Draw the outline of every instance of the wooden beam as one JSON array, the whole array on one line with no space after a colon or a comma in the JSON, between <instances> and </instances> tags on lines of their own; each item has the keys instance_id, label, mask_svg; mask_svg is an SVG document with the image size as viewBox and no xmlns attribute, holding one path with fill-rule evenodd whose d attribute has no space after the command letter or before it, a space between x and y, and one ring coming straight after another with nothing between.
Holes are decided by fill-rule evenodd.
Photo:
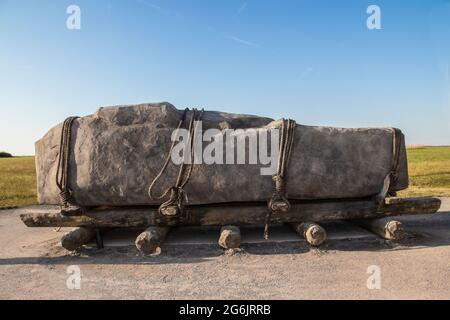
<instances>
[{"instance_id":1,"label":"wooden beam","mask_svg":"<svg viewBox=\"0 0 450 320\"><path fill-rule=\"evenodd\" d=\"M236 226L232 226L230 225L228 226L224 226L221 228L220 235L218 242L218 243L222 248L227 249L237 249L240 247L241 241L241 235L240 228Z\"/></svg>"},{"instance_id":2,"label":"wooden beam","mask_svg":"<svg viewBox=\"0 0 450 320\"><path fill-rule=\"evenodd\" d=\"M164 241L166 236L169 231L169 227L161 227L153 226L148 228L137 237L135 241L136 248L144 255L149 255L154 254Z\"/></svg>"},{"instance_id":3,"label":"wooden beam","mask_svg":"<svg viewBox=\"0 0 450 320\"><path fill-rule=\"evenodd\" d=\"M301 223L292 223L291 226L294 230L312 246L319 246L325 242L327 238L326 232L324 228L317 224L312 222L305 222Z\"/></svg>"},{"instance_id":4,"label":"wooden beam","mask_svg":"<svg viewBox=\"0 0 450 320\"><path fill-rule=\"evenodd\" d=\"M61 216L58 206L51 209L47 207L27 209L21 216L22 221L29 227L138 227L145 228L152 225L170 226L175 225L209 225L264 224L267 211L267 205L263 203L258 203L244 204L232 204L191 206L187 207L183 217L171 217L167 218L158 214L157 207L134 207L130 208L120 207L89 210L82 216ZM284 223L357 219L370 219L396 215L430 214L435 212L439 209L441 202L438 198L424 197L420 198L387 198L384 205L380 206L374 201L364 200L332 201L317 202L313 201L291 202L291 210L285 213L273 214L271 218L271 223Z\"/></svg>"},{"instance_id":5,"label":"wooden beam","mask_svg":"<svg viewBox=\"0 0 450 320\"><path fill-rule=\"evenodd\" d=\"M399 240L403 239L406 235L406 233L402 223L389 217L384 218L361 220L355 220L354 222L365 229L370 231L387 240Z\"/></svg>"},{"instance_id":6,"label":"wooden beam","mask_svg":"<svg viewBox=\"0 0 450 320\"><path fill-rule=\"evenodd\" d=\"M94 238L96 234L94 229L81 227L76 227L69 232L62 236L61 240L61 244L63 248L70 251L74 251L83 245L88 244Z\"/></svg>"}]
</instances>

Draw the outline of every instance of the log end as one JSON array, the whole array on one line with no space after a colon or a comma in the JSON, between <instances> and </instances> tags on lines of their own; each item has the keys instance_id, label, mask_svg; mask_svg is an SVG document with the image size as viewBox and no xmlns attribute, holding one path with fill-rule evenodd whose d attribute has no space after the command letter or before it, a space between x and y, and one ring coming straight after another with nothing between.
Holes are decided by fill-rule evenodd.
<instances>
[{"instance_id":1,"label":"log end","mask_svg":"<svg viewBox=\"0 0 450 320\"><path fill-rule=\"evenodd\" d=\"M148 235L144 232L137 236L135 243L134 241L134 243L139 251L146 255L150 255L156 253L159 246L159 243L155 243L157 242L151 240Z\"/></svg>"},{"instance_id":2,"label":"log end","mask_svg":"<svg viewBox=\"0 0 450 320\"><path fill-rule=\"evenodd\" d=\"M159 242L158 244L157 242L152 240L150 235L149 235L145 232L143 232L136 238L135 243L136 247L139 251L140 252L146 255L150 255L156 253L159 246Z\"/></svg>"},{"instance_id":3,"label":"log end","mask_svg":"<svg viewBox=\"0 0 450 320\"><path fill-rule=\"evenodd\" d=\"M324 228L316 224L314 224L309 227L305 232L305 238L310 245L315 246L319 246L325 242L327 238L326 232Z\"/></svg>"},{"instance_id":4,"label":"log end","mask_svg":"<svg viewBox=\"0 0 450 320\"><path fill-rule=\"evenodd\" d=\"M236 249L240 247L241 241L241 237L240 228L236 226L225 226L221 228L220 235L218 242L218 243L222 248L227 249Z\"/></svg>"},{"instance_id":5,"label":"log end","mask_svg":"<svg viewBox=\"0 0 450 320\"><path fill-rule=\"evenodd\" d=\"M390 240L401 240L405 238L406 234L405 228L401 222L395 220L391 220L386 224L385 231L385 239Z\"/></svg>"},{"instance_id":6,"label":"log end","mask_svg":"<svg viewBox=\"0 0 450 320\"><path fill-rule=\"evenodd\" d=\"M325 229L319 225L313 222L305 222L301 223L295 223L291 224L292 228L312 246L319 246L325 242L327 238L327 234Z\"/></svg>"},{"instance_id":7,"label":"log end","mask_svg":"<svg viewBox=\"0 0 450 320\"><path fill-rule=\"evenodd\" d=\"M145 255L150 255L158 253L158 249L164 240L170 228L164 227L150 227L136 237L135 244L138 251Z\"/></svg>"}]
</instances>

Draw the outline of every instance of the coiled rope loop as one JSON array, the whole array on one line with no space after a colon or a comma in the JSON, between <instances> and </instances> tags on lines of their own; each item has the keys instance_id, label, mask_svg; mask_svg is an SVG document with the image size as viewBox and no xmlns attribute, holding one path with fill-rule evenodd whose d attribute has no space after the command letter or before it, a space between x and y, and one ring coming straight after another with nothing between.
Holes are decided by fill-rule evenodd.
<instances>
[{"instance_id":1,"label":"coiled rope loop","mask_svg":"<svg viewBox=\"0 0 450 320\"><path fill-rule=\"evenodd\" d=\"M272 177L275 184L275 189L272 197L268 203L268 212L265 219L264 238L267 240L269 236L269 225L272 213L288 212L290 210L291 206L286 196L285 182L287 170L295 137L296 123L294 120L290 119L286 120L283 118L281 128L281 134L280 138L278 160L277 173Z\"/></svg>"}]
</instances>

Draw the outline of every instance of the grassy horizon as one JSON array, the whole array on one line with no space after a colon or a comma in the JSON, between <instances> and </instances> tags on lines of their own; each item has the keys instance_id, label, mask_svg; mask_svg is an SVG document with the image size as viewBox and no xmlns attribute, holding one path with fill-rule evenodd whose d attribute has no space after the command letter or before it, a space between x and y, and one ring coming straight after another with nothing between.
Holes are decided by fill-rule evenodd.
<instances>
[{"instance_id":1,"label":"grassy horizon","mask_svg":"<svg viewBox=\"0 0 450 320\"><path fill-rule=\"evenodd\" d=\"M450 197L450 146L412 146L407 148L409 178L410 179L409 189L399 192L399 196L403 197L426 196ZM22 156L11 158L0 158L0 209L12 208L29 205L37 204L35 163L34 156Z\"/></svg>"}]
</instances>

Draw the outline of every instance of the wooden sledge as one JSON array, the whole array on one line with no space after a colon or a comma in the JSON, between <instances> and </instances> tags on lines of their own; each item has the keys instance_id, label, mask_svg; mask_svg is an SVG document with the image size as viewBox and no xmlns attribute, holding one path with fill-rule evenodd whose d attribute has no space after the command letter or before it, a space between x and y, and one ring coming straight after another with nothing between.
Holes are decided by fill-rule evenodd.
<instances>
[{"instance_id":1,"label":"wooden sledge","mask_svg":"<svg viewBox=\"0 0 450 320\"><path fill-rule=\"evenodd\" d=\"M231 249L239 247L240 241L240 231L237 225L264 224L268 209L265 203L243 203L239 204L201 205L186 207L183 216L172 218L159 215L157 207L107 207L88 209L84 215L74 216L68 216L62 215L59 206L27 209L20 217L27 227L76 227L71 233L63 237L63 246L71 250L89 242L95 237L96 233L91 231L106 228L147 228L145 232L138 236L136 244L139 250L145 254L153 254L163 241L171 226L189 225L212 226L217 225L222 227L219 243L223 248ZM352 220L386 239L396 240L402 233L401 224L388 218L393 216L427 214L433 214L439 210L441 203L440 199L432 197L404 198L385 198L381 205L372 199L316 201L291 201L291 211L272 215L270 223L285 223L289 224L312 245L320 245L326 238L325 230L317 224L324 221L343 220Z\"/></svg>"}]
</instances>

